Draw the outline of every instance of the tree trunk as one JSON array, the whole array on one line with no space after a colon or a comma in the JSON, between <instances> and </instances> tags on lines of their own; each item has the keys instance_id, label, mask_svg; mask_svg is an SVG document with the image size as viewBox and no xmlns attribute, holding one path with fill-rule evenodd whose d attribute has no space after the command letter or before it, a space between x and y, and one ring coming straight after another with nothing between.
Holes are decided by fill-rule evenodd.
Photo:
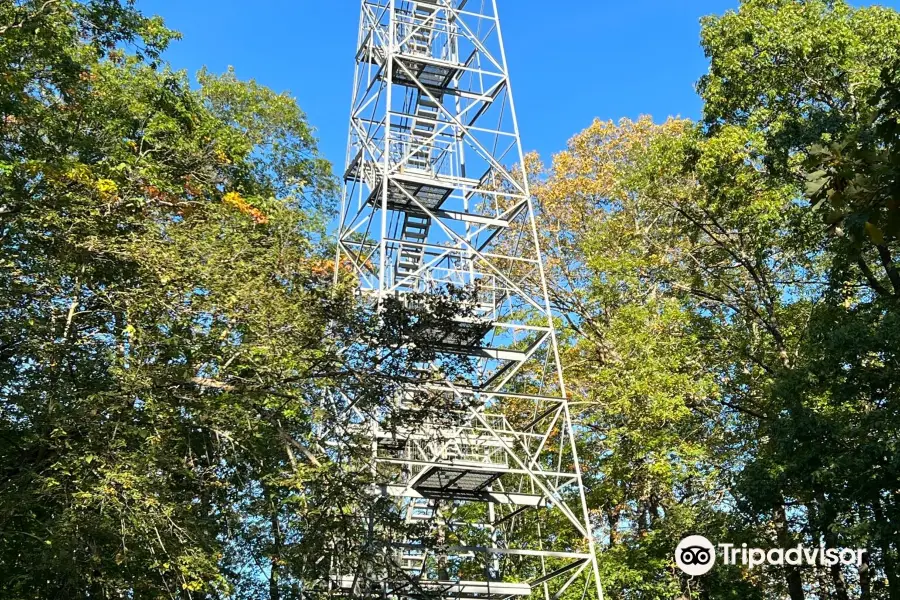
<instances>
[{"instance_id":1,"label":"tree trunk","mask_svg":"<svg viewBox=\"0 0 900 600\"><path fill-rule=\"evenodd\" d=\"M700 594L700 600L712 600L710 592L708 585L706 581L701 583Z\"/></svg>"},{"instance_id":2,"label":"tree trunk","mask_svg":"<svg viewBox=\"0 0 900 600\"><path fill-rule=\"evenodd\" d=\"M859 570L860 585L861 591L860 600L871 600L871 583L870 560L868 552L866 552L862 558L862 563Z\"/></svg>"},{"instance_id":3,"label":"tree trunk","mask_svg":"<svg viewBox=\"0 0 900 600\"><path fill-rule=\"evenodd\" d=\"M783 501L775 507L774 520L778 541L782 548L789 548L793 546L793 537L789 529L786 513ZM791 600L805 600L802 575L798 567L794 566L786 566L786 577L789 593Z\"/></svg>"},{"instance_id":4,"label":"tree trunk","mask_svg":"<svg viewBox=\"0 0 900 600\"><path fill-rule=\"evenodd\" d=\"M879 530L877 535L879 546L882 552L885 573L888 581L889 600L900 600L900 574L898 571L897 562L893 555L890 539ZM876 499L873 503L873 511L876 522L883 528L889 526L881 506L880 500Z\"/></svg>"},{"instance_id":5,"label":"tree trunk","mask_svg":"<svg viewBox=\"0 0 900 600\"><path fill-rule=\"evenodd\" d=\"M815 535L814 539L818 541L820 535L827 548L839 548L839 542L832 530L834 519L833 511L824 499L820 499L824 508L821 512L817 510L816 504L811 504L807 506L810 517L810 525ZM829 566L829 575L834 592L834 599L839 600L850 600L847 582L841 564Z\"/></svg>"},{"instance_id":6,"label":"tree trunk","mask_svg":"<svg viewBox=\"0 0 900 600\"><path fill-rule=\"evenodd\" d=\"M617 546L621 541L621 533L619 528L620 524L620 512L618 508L606 512L610 528L610 546L613 547Z\"/></svg>"},{"instance_id":7,"label":"tree trunk","mask_svg":"<svg viewBox=\"0 0 900 600\"><path fill-rule=\"evenodd\" d=\"M273 551L271 559L271 570L269 580L269 600L280 600L280 572L281 553L283 542L278 512L275 502L270 496L270 505L271 509L270 518L271 530L273 545Z\"/></svg>"},{"instance_id":8,"label":"tree trunk","mask_svg":"<svg viewBox=\"0 0 900 600\"><path fill-rule=\"evenodd\" d=\"M834 565L829 568L832 582L835 592L835 598L838 600L850 600L847 584L841 566L839 565Z\"/></svg>"}]
</instances>

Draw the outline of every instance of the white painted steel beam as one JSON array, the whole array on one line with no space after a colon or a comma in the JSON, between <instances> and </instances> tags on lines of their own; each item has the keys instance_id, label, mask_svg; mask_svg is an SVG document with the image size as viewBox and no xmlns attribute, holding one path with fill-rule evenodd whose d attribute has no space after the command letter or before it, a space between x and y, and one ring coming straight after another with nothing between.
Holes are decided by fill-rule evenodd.
<instances>
[{"instance_id":1,"label":"white painted steel beam","mask_svg":"<svg viewBox=\"0 0 900 600\"><path fill-rule=\"evenodd\" d=\"M339 426L342 443L371 451L356 467L372 474L372 490L406 519L428 528L434 541L451 523L464 539L466 529L490 532L489 545L421 546L421 538L397 538L373 516L364 545L405 549L394 569L407 575L405 582L383 579L384 565L345 564L343 556L331 557L334 573L330 584L352 596L405 599L427 594L448 598L498 600L520 597L603 597L590 520L540 248L540 228L531 197L496 0L362 0L344 185L335 264L358 277L361 297L376 304L410 295L437 294L448 284L474 293L474 317L460 315L447 324L454 334L428 344L438 358L397 376L397 395L374 407L343 395L335 399L335 409L346 421ZM523 583L431 580L450 556L463 562L489 555L487 565L510 574L530 560L539 561ZM441 422L423 416L398 426L396 414L451 400L465 410L440 412ZM560 536L584 537L585 552L547 552ZM541 511L555 511L565 519L549 520L566 530L537 529L525 531ZM453 360L469 361L472 372L464 377L445 377L441 371ZM383 354L412 349L414 340L401 336ZM465 512L456 509L468 503L479 503Z\"/></svg>"}]
</instances>

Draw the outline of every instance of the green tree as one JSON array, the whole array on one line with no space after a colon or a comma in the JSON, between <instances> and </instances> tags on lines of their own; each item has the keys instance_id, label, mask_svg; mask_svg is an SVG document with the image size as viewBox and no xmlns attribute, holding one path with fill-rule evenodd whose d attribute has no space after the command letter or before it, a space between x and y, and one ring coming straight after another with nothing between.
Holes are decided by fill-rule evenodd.
<instances>
[{"instance_id":1,"label":"green tree","mask_svg":"<svg viewBox=\"0 0 900 600\"><path fill-rule=\"evenodd\" d=\"M142 17L128 2L54 0L0 4L0 485L0 598L298 598L310 585L327 580L333 559L362 553L365 511L386 509L365 493L369 480L348 465L358 447L336 418L339 397L353 397L359 410L370 410L397 392L394 374L428 358L427 349L411 349L401 343L426 331L435 336L434 320L459 307L460 294L414 309L388 303L377 316L353 299L354 278L342 268L335 288L332 249L321 243L333 203L334 181L305 117L292 98L235 76L200 73L194 89L184 73L173 71L158 58L174 34L159 19Z\"/></svg>"},{"instance_id":2,"label":"green tree","mask_svg":"<svg viewBox=\"0 0 900 600\"><path fill-rule=\"evenodd\" d=\"M896 150L897 85L895 65L900 61L900 13L884 7L853 8L844 1L744 0L739 10L704 20L703 45L710 60L710 73L700 81L705 121L711 132L726 124L745 126L765 137L765 149L759 147L773 175L797 181L809 180L807 192L834 234L831 242L836 268L855 280L861 276L880 295L900 296L900 279L895 262L898 216L896 201Z\"/></svg>"},{"instance_id":3,"label":"green tree","mask_svg":"<svg viewBox=\"0 0 900 600\"><path fill-rule=\"evenodd\" d=\"M764 545L781 545L793 535L785 519L787 501L776 493L760 516L764 523L742 518L730 508L741 500L733 491L735 479L756 452L770 420L771 386L796 354L802 320L814 295L795 284L817 270L805 243L814 236L815 220L792 202L792 188L766 177L752 151L753 140L740 128L726 129L710 140L688 122L674 120L658 126L646 119L614 125L598 122L571 141L569 150L555 157L553 168L537 192L546 218L555 225L548 230L558 305L567 312L575 340L567 365L572 388L586 403L581 420L592 432L585 442L586 458L594 468L590 495L606 534L608 578L624 597L658 598L699 593L711 597L761 597L787 586L774 579L756 590L733 569L698 584L677 576L671 556L677 542L688 533L702 533L717 541L728 537ZM571 239L557 232L575 231Z\"/></svg>"},{"instance_id":4,"label":"green tree","mask_svg":"<svg viewBox=\"0 0 900 600\"><path fill-rule=\"evenodd\" d=\"M730 125L746 126L764 141L758 147L771 177L805 184L804 196L827 232L818 253L826 271L824 297L811 315L802 351L775 391L782 417L766 456L755 476L775 480L804 506L807 534L830 543L869 548L871 564L856 576L861 598L900 597L898 566L897 468L887 457L895 455L898 434L896 372L898 356L888 340L896 339L900 280L895 258L900 248L897 220L897 66L900 53L900 14L882 7L852 8L844 2L806 1L754 2L743 2L739 11L705 22L704 43L712 68L700 87L710 134ZM837 598L849 598L844 572L832 568L831 577Z\"/></svg>"},{"instance_id":5,"label":"green tree","mask_svg":"<svg viewBox=\"0 0 900 600\"><path fill-rule=\"evenodd\" d=\"M549 226L545 231L556 303L569 322L569 384L584 404L585 454L595 469L590 493L598 525L603 527L607 577L621 597L740 597L897 598L896 439L896 276L895 191L896 87L894 71L900 39L900 16L886 8L852 9L843 2L745 0L738 10L704 21L703 42L712 65L700 84L706 122L696 127L684 122L596 124L574 138L538 184L538 197ZM671 550L687 532L772 548L805 544L868 548L870 554L862 568L768 569L750 574L727 570L697 583L679 579L671 568Z\"/></svg>"}]
</instances>

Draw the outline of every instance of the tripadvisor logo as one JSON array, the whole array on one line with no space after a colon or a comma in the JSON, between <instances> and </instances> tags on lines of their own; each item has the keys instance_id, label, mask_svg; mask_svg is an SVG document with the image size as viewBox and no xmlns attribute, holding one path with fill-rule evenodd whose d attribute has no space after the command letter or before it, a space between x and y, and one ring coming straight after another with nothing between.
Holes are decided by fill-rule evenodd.
<instances>
[{"instance_id":1,"label":"tripadvisor logo","mask_svg":"<svg viewBox=\"0 0 900 600\"><path fill-rule=\"evenodd\" d=\"M706 538L702 536L690 536L681 541L676 549L675 556L676 563L679 568L688 575L697 576L704 575L712 569L716 561L715 548L711 542Z\"/></svg>"},{"instance_id":2,"label":"tripadvisor logo","mask_svg":"<svg viewBox=\"0 0 900 600\"><path fill-rule=\"evenodd\" d=\"M743 565L750 569L765 565L819 566L830 567L840 564L861 566L866 550L859 549L836 549L823 547L809 548L802 545L788 549L775 549L765 550L758 548L748 548L747 543L738 547L734 544L720 543L718 547L722 563L726 565ZM685 573L692 576L704 575L711 571L717 560L716 547L706 537L694 535L686 538L680 542L675 551L675 563Z\"/></svg>"}]
</instances>

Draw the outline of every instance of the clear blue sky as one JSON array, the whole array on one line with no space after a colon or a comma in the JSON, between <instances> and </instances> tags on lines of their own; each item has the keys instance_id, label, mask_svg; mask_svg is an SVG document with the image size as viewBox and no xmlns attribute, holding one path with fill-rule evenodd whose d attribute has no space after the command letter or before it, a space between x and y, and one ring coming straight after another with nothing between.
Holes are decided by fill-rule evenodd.
<instances>
[{"instance_id":1,"label":"clear blue sky","mask_svg":"<svg viewBox=\"0 0 900 600\"><path fill-rule=\"evenodd\" d=\"M648 114L659 120L671 115L698 118L700 107L693 83L706 71L707 63L699 44L699 19L706 14L719 14L738 5L738 0L498 0L524 147L541 153L546 158L564 148L566 141L597 117L609 120ZM166 55L174 67L194 72L204 65L218 73L234 65L237 75L294 95L317 129L322 151L343 172L359 8L359 0L137 0L144 12L162 15L169 25L185 35ZM900 0L882 0L880 4L900 8Z\"/></svg>"}]
</instances>

